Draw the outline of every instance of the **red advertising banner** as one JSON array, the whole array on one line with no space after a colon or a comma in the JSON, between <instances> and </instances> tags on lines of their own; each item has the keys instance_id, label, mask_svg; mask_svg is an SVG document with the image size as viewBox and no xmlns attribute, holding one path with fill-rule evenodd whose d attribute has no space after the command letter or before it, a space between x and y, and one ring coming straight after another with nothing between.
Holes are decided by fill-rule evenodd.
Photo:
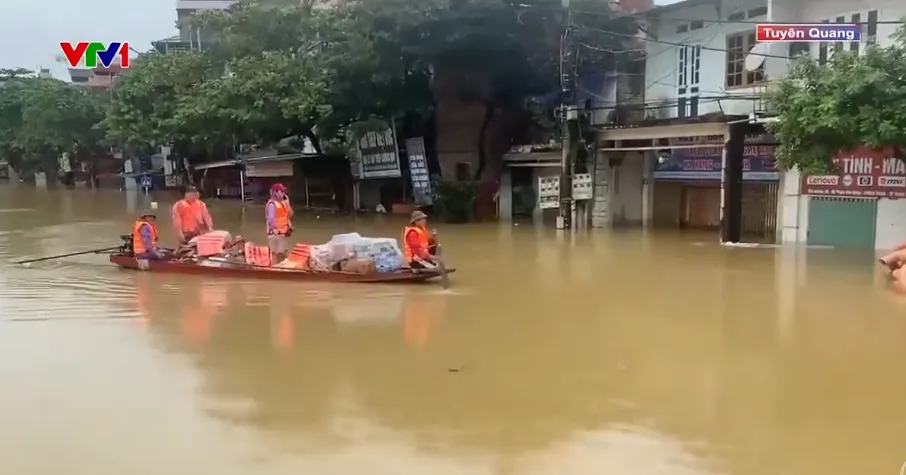
<instances>
[{"instance_id":1,"label":"red advertising banner","mask_svg":"<svg viewBox=\"0 0 906 475\"><path fill-rule=\"evenodd\" d=\"M860 148L850 152L840 153L834 159L839 171L839 175L813 175L803 177L802 194L824 196L871 197L882 198L906 198L906 163L895 157L890 150L874 150L866 148Z\"/></svg>"}]
</instances>

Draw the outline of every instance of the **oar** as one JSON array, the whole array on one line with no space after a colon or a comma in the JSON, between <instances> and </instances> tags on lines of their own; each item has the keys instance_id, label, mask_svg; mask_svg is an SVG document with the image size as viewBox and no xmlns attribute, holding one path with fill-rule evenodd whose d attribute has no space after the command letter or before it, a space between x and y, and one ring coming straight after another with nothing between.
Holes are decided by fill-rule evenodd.
<instances>
[{"instance_id":1,"label":"oar","mask_svg":"<svg viewBox=\"0 0 906 475\"><path fill-rule=\"evenodd\" d=\"M16 264L23 265L44 261L57 259L76 256L90 254L99 253L103 252L116 250L120 248L120 246L115 246L113 247L98 249L76 252L33 259L30 259L16 262Z\"/></svg>"},{"instance_id":2,"label":"oar","mask_svg":"<svg viewBox=\"0 0 906 475\"><path fill-rule=\"evenodd\" d=\"M442 255L442 250L440 246L441 245L437 245L435 256L437 258L436 261L438 271L440 275L440 279L441 285L444 290L448 289L450 284L448 275L446 270L444 261Z\"/></svg>"}]
</instances>

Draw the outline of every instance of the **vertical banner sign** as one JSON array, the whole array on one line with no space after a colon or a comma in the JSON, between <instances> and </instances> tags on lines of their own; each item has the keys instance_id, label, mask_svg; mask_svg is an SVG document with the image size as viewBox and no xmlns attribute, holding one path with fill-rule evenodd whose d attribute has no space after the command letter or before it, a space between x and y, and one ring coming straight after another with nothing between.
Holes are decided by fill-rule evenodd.
<instances>
[{"instance_id":1,"label":"vertical banner sign","mask_svg":"<svg viewBox=\"0 0 906 475\"><path fill-rule=\"evenodd\" d=\"M416 138L410 138L405 141L405 147L407 152L412 186L413 196L416 204L428 206L432 204L432 190L427 159L425 149L424 139L421 137Z\"/></svg>"},{"instance_id":2,"label":"vertical banner sign","mask_svg":"<svg viewBox=\"0 0 906 475\"><path fill-rule=\"evenodd\" d=\"M377 178L393 178L401 176L398 148L396 139L395 128L391 121L391 126L383 131L367 133L358 139L357 147L359 152L362 179Z\"/></svg>"}]
</instances>

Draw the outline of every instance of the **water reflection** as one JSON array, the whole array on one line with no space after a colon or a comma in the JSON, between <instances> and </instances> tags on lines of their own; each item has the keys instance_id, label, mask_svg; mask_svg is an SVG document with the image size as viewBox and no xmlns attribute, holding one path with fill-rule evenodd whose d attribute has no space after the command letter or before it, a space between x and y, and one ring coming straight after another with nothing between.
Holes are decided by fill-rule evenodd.
<instances>
[{"instance_id":1,"label":"water reflection","mask_svg":"<svg viewBox=\"0 0 906 475\"><path fill-rule=\"evenodd\" d=\"M0 360L0 470L11 473L159 473L390 473L574 475L600 472L660 474L811 474L897 473L904 457L899 436L906 431L903 370L906 359L906 300L890 294L864 256L849 256L831 251L727 249L717 246L713 235L631 231L564 233L526 226L439 226L446 253L459 269L450 292L431 286L347 286L202 278L119 271L94 254L44 263L28 269L9 265L9 260L106 246L132 221L124 194L72 192L38 194L0 190L0 343L8 357ZM363 234L396 237L400 224L396 220L300 218L300 234L313 243L354 228ZM259 208L211 202L215 221L254 239L263 237ZM159 201L164 210L172 196L137 197Z\"/></svg>"}]
</instances>

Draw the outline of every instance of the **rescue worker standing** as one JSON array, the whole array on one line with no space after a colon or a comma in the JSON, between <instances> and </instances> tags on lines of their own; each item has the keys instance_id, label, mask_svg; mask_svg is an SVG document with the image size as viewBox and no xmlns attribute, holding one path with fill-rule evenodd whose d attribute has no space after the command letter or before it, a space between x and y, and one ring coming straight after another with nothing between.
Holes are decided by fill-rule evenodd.
<instances>
[{"instance_id":1,"label":"rescue worker standing","mask_svg":"<svg viewBox=\"0 0 906 475\"><path fill-rule=\"evenodd\" d=\"M132 241L133 253L136 259L147 260L158 260L164 258L165 254L158 246L159 235L159 231L156 225L156 215L151 211L145 211L133 225L132 234Z\"/></svg>"},{"instance_id":2,"label":"rescue worker standing","mask_svg":"<svg viewBox=\"0 0 906 475\"><path fill-rule=\"evenodd\" d=\"M183 199L175 203L171 211L172 218L175 232L180 244L186 244L193 238L199 235L207 233L213 230L213 226L212 219L206 205L200 199L198 190L193 186L187 186L185 190Z\"/></svg>"},{"instance_id":3,"label":"rescue worker standing","mask_svg":"<svg viewBox=\"0 0 906 475\"><path fill-rule=\"evenodd\" d=\"M271 256L271 264L274 265L279 263L286 259L289 249L288 237L292 235L293 229L291 220L293 212L286 194L286 189L283 185L278 183L273 185L270 190L270 198L267 203L265 210L268 239L268 246Z\"/></svg>"},{"instance_id":4,"label":"rescue worker standing","mask_svg":"<svg viewBox=\"0 0 906 475\"><path fill-rule=\"evenodd\" d=\"M411 216L410 224L404 228L402 239L404 258L411 268L416 269L433 269L437 267L437 240L435 231L428 231L426 227L428 216L421 211L414 211Z\"/></svg>"}]
</instances>

